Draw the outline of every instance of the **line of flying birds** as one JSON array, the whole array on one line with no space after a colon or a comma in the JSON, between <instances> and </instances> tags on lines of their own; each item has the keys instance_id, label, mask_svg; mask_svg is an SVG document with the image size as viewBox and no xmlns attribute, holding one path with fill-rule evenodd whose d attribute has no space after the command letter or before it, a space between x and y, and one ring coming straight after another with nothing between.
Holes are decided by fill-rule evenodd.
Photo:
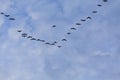
<instances>
[{"instance_id":1,"label":"line of flying birds","mask_svg":"<svg viewBox=\"0 0 120 80\"><path fill-rule=\"evenodd\" d=\"M25 33L21 30L17 30L17 32L21 33L21 37L28 38L29 40L38 41L48 45L58 46L56 47L61 48L63 46L56 44L59 42L55 41L51 43L50 42L46 42L48 41L42 39L36 38L30 35L27 34L29 33ZM4 16L9 18L9 20L16 20L16 19L7 14L6 14L2 12L0 14L4 15ZM87 17L85 18L87 19L81 19L82 22L84 22L88 20L91 20L93 18L89 16ZM75 25L79 26L83 24L80 23L75 23ZM69 28L72 30L78 30L74 27ZM66 41L68 40L64 38L62 39L60 40L62 41ZM103 6L101 4L97 4L98 8L99 7ZM92 11L92 13L97 13L99 11ZM70 32L65 33L68 35L69 35L72 33ZM109 0L103 0L103 2L107 2ZM58 26L54 25L52 27L54 28Z\"/></svg>"}]
</instances>

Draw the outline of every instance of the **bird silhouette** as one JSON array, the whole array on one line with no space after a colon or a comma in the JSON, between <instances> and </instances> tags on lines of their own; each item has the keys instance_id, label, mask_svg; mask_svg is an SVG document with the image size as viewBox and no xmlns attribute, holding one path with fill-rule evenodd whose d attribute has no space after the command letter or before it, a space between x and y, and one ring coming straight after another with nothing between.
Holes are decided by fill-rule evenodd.
<instances>
[{"instance_id":1,"label":"bird silhouette","mask_svg":"<svg viewBox=\"0 0 120 80\"><path fill-rule=\"evenodd\" d=\"M51 45L55 45L55 43L51 43L53 44L49 44Z\"/></svg>"},{"instance_id":2,"label":"bird silhouette","mask_svg":"<svg viewBox=\"0 0 120 80\"><path fill-rule=\"evenodd\" d=\"M61 48L63 46L58 46L56 47Z\"/></svg>"},{"instance_id":3,"label":"bird silhouette","mask_svg":"<svg viewBox=\"0 0 120 80\"><path fill-rule=\"evenodd\" d=\"M5 17L9 17L11 15L4 15Z\"/></svg>"},{"instance_id":4,"label":"bird silhouette","mask_svg":"<svg viewBox=\"0 0 120 80\"><path fill-rule=\"evenodd\" d=\"M76 23L76 25L82 25L80 23Z\"/></svg>"},{"instance_id":5,"label":"bird silhouette","mask_svg":"<svg viewBox=\"0 0 120 80\"><path fill-rule=\"evenodd\" d=\"M37 41L42 41L39 39L37 39Z\"/></svg>"},{"instance_id":6,"label":"bird silhouette","mask_svg":"<svg viewBox=\"0 0 120 80\"><path fill-rule=\"evenodd\" d=\"M41 42L45 42L45 40L40 40Z\"/></svg>"},{"instance_id":7,"label":"bird silhouette","mask_svg":"<svg viewBox=\"0 0 120 80\"><path fill-rule=\"evenodd\" d=\"M69 32L66 34L70 35L72 33Z\"/></svg>"},{"instance_id":8,"label":"bird silhouette","mask_svg":"<svg viewBox=\"0 0 120 80\"><path fill-rule=\"evenodd\" d=\"M68 41L66 39L62 39L61 41Z\"/></svg>"},{"instance_id":9,"label":"bird silhouette","mask_svg":"<svg viewBox=\"0 0 120 80\"><path fill-rule=\"evenodd\" d=\"M101 7L102 5L101 4L97 4L97 6Z\"/></svg>"},{"instance_id":10,"label":"bird silhouette","mask_svg":"<svg viewBox=\"0 0 120 80\"><path fill-rule=\"evenodd\" d=\"M2 11L0 14L4 14Z\"/></svg>"},{"instance_id":11,"label":"bird silhouette","mask_svg":"<svg viewBox=\"0 0 120 80\"><path fill-rule=\"evenodd\" d=\"M28 36L27 38L32 38L32 36Z\"/></svg>"},{"instance_id":12,"label":"bird silhouette","mask_svg":"<svg viewBox=\"0 0 120 80\"><path fill-rule=\"evenodd\" d=\"M56 27L56 25L51 26L54 27Z\"/></svg>"},{"instance_id":13,"label":"bird silhouette","mask_svg":"<svg viewBox=\"0 0 120 80\"><path fill-rule=\"evenodd\" d=\"M85 19L81 19L81 21L87 21Z\"/></svg>"},{"instance_id":14,"label":"bird silhouette","mask_svg":"<svg viewBox=\"0 0 120 80\"><path fill-rule=\"evenodd\" d=\"M15 18L9 18L9 20L15 20Z\"/></svg>"},{"instance_id":15,"label":"bird silhouette","mask_svg":"<svg viewBox=\"0 0 120 80\"><path fill-rule=\"evenodd\" d=\"M36 38L32 38L29 40L36 40Z\"/></svg>"},{"instance_id":16,"label":"bird silhouette","mask_svg":"<svg viewBox=\"0 0 120 80\"><path fill-rule=\"evenodd\" d=\"M75 28L69 28L72 30L78 30Z\"/></svg>"},{"instance_id":17,"label":"bird silhouette","mask_svg":"<svg viewBox=\"0 0 120 80\"><path fill-rule=\"evenodd\" d=\"M109 0L103 0L103 2L107 2Z\"/></svg>"},{"instance_id":18,"label":"bird silhouette","mask_svg":"<svg viewBox=\"0 0 120 80\"><path fill-rule=\"evenodd\" d=\"M47 42L46 42L45 44L51 44Z\"/></svg>"},{"instance_id":19,"label":"bird silhouette","mask_svg":"<svg viewBox=\"0 0 120 80\"><path fill-rule=\"evenodd\" d=\"M92 11L92 13L97 13L97 11Z\"/></svg>"},{"instance_id":20,"label":"bird silhouette","mask_svg":"<svg viewBox=\"0 0 120 80\"><path fill-rule=\"evenodd\" d=\"M87 17L87 19L93 19L91 17Z\"/></svg>"},{"instance_id":21,"label":"bird silhouette","mask_svg":"<svg viewBox=\"0 0 120 80\"><path fill-rule=\"evenodd\" d=\"M22 32L22 30L18 30L17 32Z\"/></svg>"},{"instance_id":22,"label":"bird silhouette","mask_svg":"<svg viewBox=\"0 0 120 80\"><path fill-rule=\"evenodd\" d=\"M57 44L57 42L55 41L52 43Z\"/></svg>"}]
</instances>

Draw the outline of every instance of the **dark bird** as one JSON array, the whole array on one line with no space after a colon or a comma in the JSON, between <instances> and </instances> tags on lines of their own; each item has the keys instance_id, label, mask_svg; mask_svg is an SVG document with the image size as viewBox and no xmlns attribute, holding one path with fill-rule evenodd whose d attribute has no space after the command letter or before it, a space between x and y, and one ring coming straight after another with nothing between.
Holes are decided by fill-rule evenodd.
<instances>
[{"instance_id":1,"label":"dark bird","mask_svg":"<svg viewBox=\"0 0 120 80\"><path fill-rule=\"evenodd\" d=\"M22 37L27 37L27 33L22 33L22 35L21 33Z\"/></svg>"},{"instance_id":2,"label":"dark bird","mask_svg":"<svg viewBox=\"0 0 120 80\"><path fill-rule=\"evenodd\" d=\"M40 40L41 42L45 42L45 40Z\"/></svg>"},{"instance_id":3,"label":"dark bird","mask_svg":"<svg viewBox=\"0 0 120 80\"><path fill-rule=\"evenodd\" d=\"M46 42L45 44L51 44L47 42Z\"/></svg>"},{"instance_id":4,"label":"dark bird","mask_svg":"<svg viewBox=\"0 0 120 80\"><path fill-rule=\"evenodd\" d=\"M15 20L15 18L9 18L9 20Z\"/></svg>"},{"instance_id":5,"label":"dark bird","mask_svg":"<svg viewBox=\"0 0 120 80\"><path fill-rule=\"evenodd\" d=\"M70 35L72 33L69 32L66 34Z\"/></svg>"},{"instance_id":6,"label":"dark bird","mask_svg":"<svg viewBox=\"0 0 120 80\"><path fill-rule=\"evenodd\" d=\"M55 43L51 43L53 44L49 44L51 45L55 45Z\"/></svg>"},{"instance_id":7,"label":"dark bird","mask_svg":"<svg viewBox=\"0 0 120 80\"><path fill-rule=\"evenodd\" d=\"M9 17L11 15L4 15L5 17Z\"/></svg>"},{"instance_id":8,"label":"dark bird","mask_svg":"<svg viewBox=\"0 0 120 80\"><path fill-rule=\"evenodd\" d=\"M2 11L0 14L4 14Z\"/></svg>"},{"instance_id":9,"label":"dark bird","mask_svg":"<svg viewBox=\"0 0 120 80\"><path fill-rule=\"evenodd\" d=\"M17 32L22 32L22 30L18 30Z\"/></svg>"},{"instance_id":10,"label":"dark bird","mask_svg":"<svg viewBox=\"0 0 120 80\"><path fill-rule=\"evenodd\" d=\"M51 26L54 27L56 27L56 25Z\"/></svg>"},{"instance_id":11,"label":"dark bird","mask_svg":"<svg viewBox=\"0 0 120 80\"><path fill-rule=\"evenodd\" d=\"M69 28L72 30L78 30L75 28Z\"/></svg>"},{"instance_id":12,"label":"dark bird","mask_svg":"<svg viewBox=\"0 0 120 80\"><path fill-rule=\"evenodd\" d=\"M22 35L27 35L27 33L22 33Z\"/></svg>"},{"instance_id":13,"label":"dark bird","mask_svg":"<svg viewBox=\"0 0 120 80\"><path fill-rule=\"evenodd\" d=\"M58 46L56 47L61 48L63 46Z\"/></svg>"},{"instance_id":14,"label":"dark bird","mask_svg":"<svg viewBox=\"0 0 120 80\"><path fill-rule=\"evenodd\" d=\"M55 42L52 43L57 44L56 40Z\"/></svg>"},{"instance_id":15,"label":"dark bird","mask_svg":"<svg viewBox=\"0 0 120 80\"><path fill-rule=\"evenodd\" d=\"M103 0L103 2L107 2L109 0Z\"/></svg>"},{"instance_id":16,"label":"dark bird","mask_svg":"<svg viewBox=\"0 0 120 80\"><path fill-rule=\"evenodd\" d=\"M91 17L87 17L87 19L93 19Z\"/></svg>"},{"instance_id":17,"label":"dark bird","mask_svg":"<svg viewBox=\"0 0 120 80\"><path fill-rule=\"evenodd\" d=\"M81 19L81 21L87 21L85 19Z\"/></svg>"},{"instance_id":18,"label":"dark bird","mask_svg":"<svg viewBox=\"0 0 120 80\"><path fill-rule=\"evenodd\" d=\"M37 41L42 41L39 39L37 39Z\"/></svg>"},{"instance_id":19,"label":"dark bird","mask_svg":"<svg viewBox=\"0 0 120 80\"><path fill-rule=\"evenodd\" d=\"M27 37L27 35L22 35L22 37Z\"/></svg>"},{"instance_id":20,"label":"dark bird","mask_svg":"<svg viewBox=\"0 0 120 80\"><path fill-rule=\"evenodd\" d=\"M32 38L32 36L28 36L27 38Z\"/></svg>"},{"instance_id":21,"label":"dark bird","mask_svg":"<svg viewBox=\"0 0 120 80\"><path fill-rule=\"evenodd\" d=\"M97 13L97 11L92 11L92 13Z\"/></svg>"},{"instance_id":22,"label":"dark bird","mask_svg":"<svg viewBox=\"0 0 120 80\"><path fill-rule=\"evenodd\" d=\"M101 4L97 4L97 6L101 7L102 5Z\"/></svg>"},{"instance_id":23,"label":"dark bird","mask_svg":"<svg viewBox=\"0 0 120 80\"><path fill-rule=\"evenodd\" d=\"M36 38L31 38L33 39L29 39L32 40L36 40Z\"/></svg>"},{"instance_id":24,"label":"dark bird","mask_svg":"<svg viewBox=\"0 0 120 80\"><path fill-rule=\"evenodd\" d=\"M68 41L66 39L62 39L61 41Z\"/></svg>"},{"instance_id":25,"label":"dark bird","mask_svg":"<svg viewBox=\"0 0 120 80\"><path fill-rule=\"evenodd\" d=\"M82 25L80 23L76 23L76 25Z\"/></svg>"}]
</instances>

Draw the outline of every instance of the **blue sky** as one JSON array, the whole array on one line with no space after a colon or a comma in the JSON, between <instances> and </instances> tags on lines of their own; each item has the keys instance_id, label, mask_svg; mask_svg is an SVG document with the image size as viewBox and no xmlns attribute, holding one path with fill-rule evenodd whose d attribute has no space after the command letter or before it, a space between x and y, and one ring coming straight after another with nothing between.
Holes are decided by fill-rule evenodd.
<instances>
[{"instance_id":1,"label":"blue sky","mask_svg":"<svg viewBox=\"0 0 120 80\"><path fill-rule=\"evenodd\" d=\"M0 12L5 12L3 13L8 14L16 19L15 21L11 21L4 16L0 14L0 80L119 80L120 78L120 43L120 13L119 9L120 1L118 0L108 0L108 2L104 2L101 0L0 0ZM24 33L25 32L37 38L44 39L49 42L58 41L58 45L62 45L62 47L58 48L55 46L49 46L43 43L38 42L29 40L21 37L20 33L17 32L18 29L22 29ZM84 19L88 16L92 16L92 20L88 20L84 22L81 22L80 19ZM92 11L97 9L98 13L94 14L93 15ZM74 27L78 30L74 31L70 30L71 27ZM68 42L62 42L61 39L66 38ZM74 24L79 22L83 25L77 26ZM52 28L51 26L55 24L58 27ZM102 4L102 7L98 7L97 4ZM71 35L67 35L66 32L71 32Z\"/></svg>"}]
</instances>

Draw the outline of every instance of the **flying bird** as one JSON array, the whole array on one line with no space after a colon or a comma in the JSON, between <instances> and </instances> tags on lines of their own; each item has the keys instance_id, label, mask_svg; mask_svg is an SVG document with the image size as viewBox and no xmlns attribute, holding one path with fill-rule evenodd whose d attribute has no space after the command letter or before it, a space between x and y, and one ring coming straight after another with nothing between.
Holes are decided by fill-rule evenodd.
<instances>
[{"instance_id":1,"label":"flying bird","mask_svg":"<svg viewBox=\"0 0 120 80\"><path fill-rule=\"evenodd\" d=\"M92 11L92 13L97 13L97 11Z\"/></svg>"},{"instance_id":2,"label":"flying bird","mask_svg":"<svg viewBox=\"0 0 120 80\"><path fill-rule=\"evenodd\" d=\"M76 23L76 25L82 25L80 23Z\"/></svg>"},{"instance_id":3,"label":"flying bird","mask_svg":"<svg viewBox=\"0 0 120 80\"><path fill-rule=\"evenodd\" d=\"M91 17L87 17L87 19L93 19Z\"/></svg>"},{"instance_id":4,"label":"flying bird","mask_svg":"<svg viewBox=\"0 0 120 80\"><path fill-rule=\"evenodd\" d=\"M46 42L45 44L51 44L47 42Z\"/></svg>"},{"instance_id":5,"label":"flying bird","mask_svg":"<svg viewBox=\"0 0 120 80\"><path fill-rule=\"evenodd\" d=\"M37 39L37 41L42 41L39 39Z\"/></svg>"},{"instance_id":6,"label":"flying bird","mask_svg":"<svg viewBox=\"0 0 120 80\"><path fill-rule=\"evenodd\" d=\"M21 33L22 37L27 37L27 33L22 33L22 35Z\"/></svg>"},{"instance_id":7,"label":"flying bird","mask_svg":"<svg viewBox=\"0 0 120 80\"><path fill-rule=\"evenodd\" d=\"M49 44L51 45L55 45L55 43L51 43L53 44Z\"/></svg>"},{"instance_id":8,"label":"flying bird","mask_svg":"<svg viewBox=\"0 0 120 80\"><path fill-rule=\"evenodd\" d=\"M41 42L45 42L45 40L40 40Z\"/></svg>"},{"instance_id":9,"label":"flying bird","mask_svg":"<svg viewBox=\"0 0 120 80\"><path fill-rule=\"evenodd\" d=\"M33 39L29 39L32 40L36 40L36 38L31 38Z\"/></svg>"},{"instance_id":10,"label":"flying bird","mask_svg":"<svg viewBox=\"0 0 120 80\"><path fill-rule=\"evenodd\" d=\"M72 33L69 32L66 34L70 35Z\"/></svg>"},{"instance_id":11,"label":"flying bird","mask_svg":"<svg viewBox=\"0 0 120 80\"><path fill-rule=\"evenodd\" d=\"M2 11L0 14L4 14Z\"/></svg>"},{"instance_id":12,"label":"flying bird","mask_svg":"<svg viewBox=\"0 0 120 80\"><path fill-rule=\"evenodd\" d=\"M85 19L81 19L81 21L87 21Z\"/></svg>"},{"instance_id":13,"label":"flying bird","mask_svg":"<svg viewBox=\"0 0 120 80\"><path fill-rule=\"evenodd\" d=\"M101 4L97 4L97 6L101 7L102 5Z\"/></svg>"},{"instance_id":14,"label":"flying bird","mask_svg":"<svg viewBox=\"0 0 120 80\"><path fill-rule=\"evenodd\" d=\"M66 39L62 39L61 41L68 41Z\"/></svg>"},{"instance_id":15,"label":"flying bird","mask_svg":"<svg viewBox=\"0 0 120 80\"><path fill-rule=\"evenodd\" d=\"M55 42L52 43L57 44L56 40Z\"/></svg>"},{"instance_id":16,"label":"flying bird","mask_svg":"<svg viewBox=\"0 0 120 80\"><path fill-rule=\"evenodd\" d=\"M15 20L15 18L9 18L9 20Z\"/></svg>"},{"instance_id":17,"label":"flying bird","mask_svg":"<svg viewBox=\"0 0 120 80\"><path fill-rule=\"evenodd\" d=\"M109 0L103 0L103 2L107 2Z\"/></svg>"},{"instance_id":18,"label":"flying bird","mask_svg":"<svg viewBox=\"0 0 120 80\"><path fill-rule=\"evenodd\" d=\"M32 36L28 36L27 38L32 38Z\"/></svg>"},{"instance_id":19,"label":"flying bird","mask_svg":"<svg viewBox=\"0 0 120 80\"><path fill-rule=\"evenodd\" d=\"M63 46L58 46L56 47L61 48Z\"/></svg>"},{"instance_id":20,"label":"flying bird","mask_svg":"<svg viewBox=\"0 0 120 80\"><path fill-rule=\"evenodd\" d=\"M51 26L54 27L56 27L56 25Z\"/></svg>"},{"instance_id":21,"label":"flying bird","mask_svg":"<svg viewBox=\"0 0 120 80\"><path fill-rule=\"evenodd\" d=\"M22 30L18 30L17 32L22 32Z\"/></svg>"},{"instance_id":22,"label":"flying bird","mask_svg":"<svg viewBox=\"0 0 120 80\"><path fill-rule=\"evenodd\" d=\"M4 15L5 17L9 17L11 15Z\"/></svg>"},{"instance_id":23,"label":"flying bird","mask_svg":"<svg viewBox=\"0 0 120 80\"><path fill-rule=\"evenodd\" d=\"M69 28L72 30L78 30L75 28Z\"/></svg>"}]
</instances>

